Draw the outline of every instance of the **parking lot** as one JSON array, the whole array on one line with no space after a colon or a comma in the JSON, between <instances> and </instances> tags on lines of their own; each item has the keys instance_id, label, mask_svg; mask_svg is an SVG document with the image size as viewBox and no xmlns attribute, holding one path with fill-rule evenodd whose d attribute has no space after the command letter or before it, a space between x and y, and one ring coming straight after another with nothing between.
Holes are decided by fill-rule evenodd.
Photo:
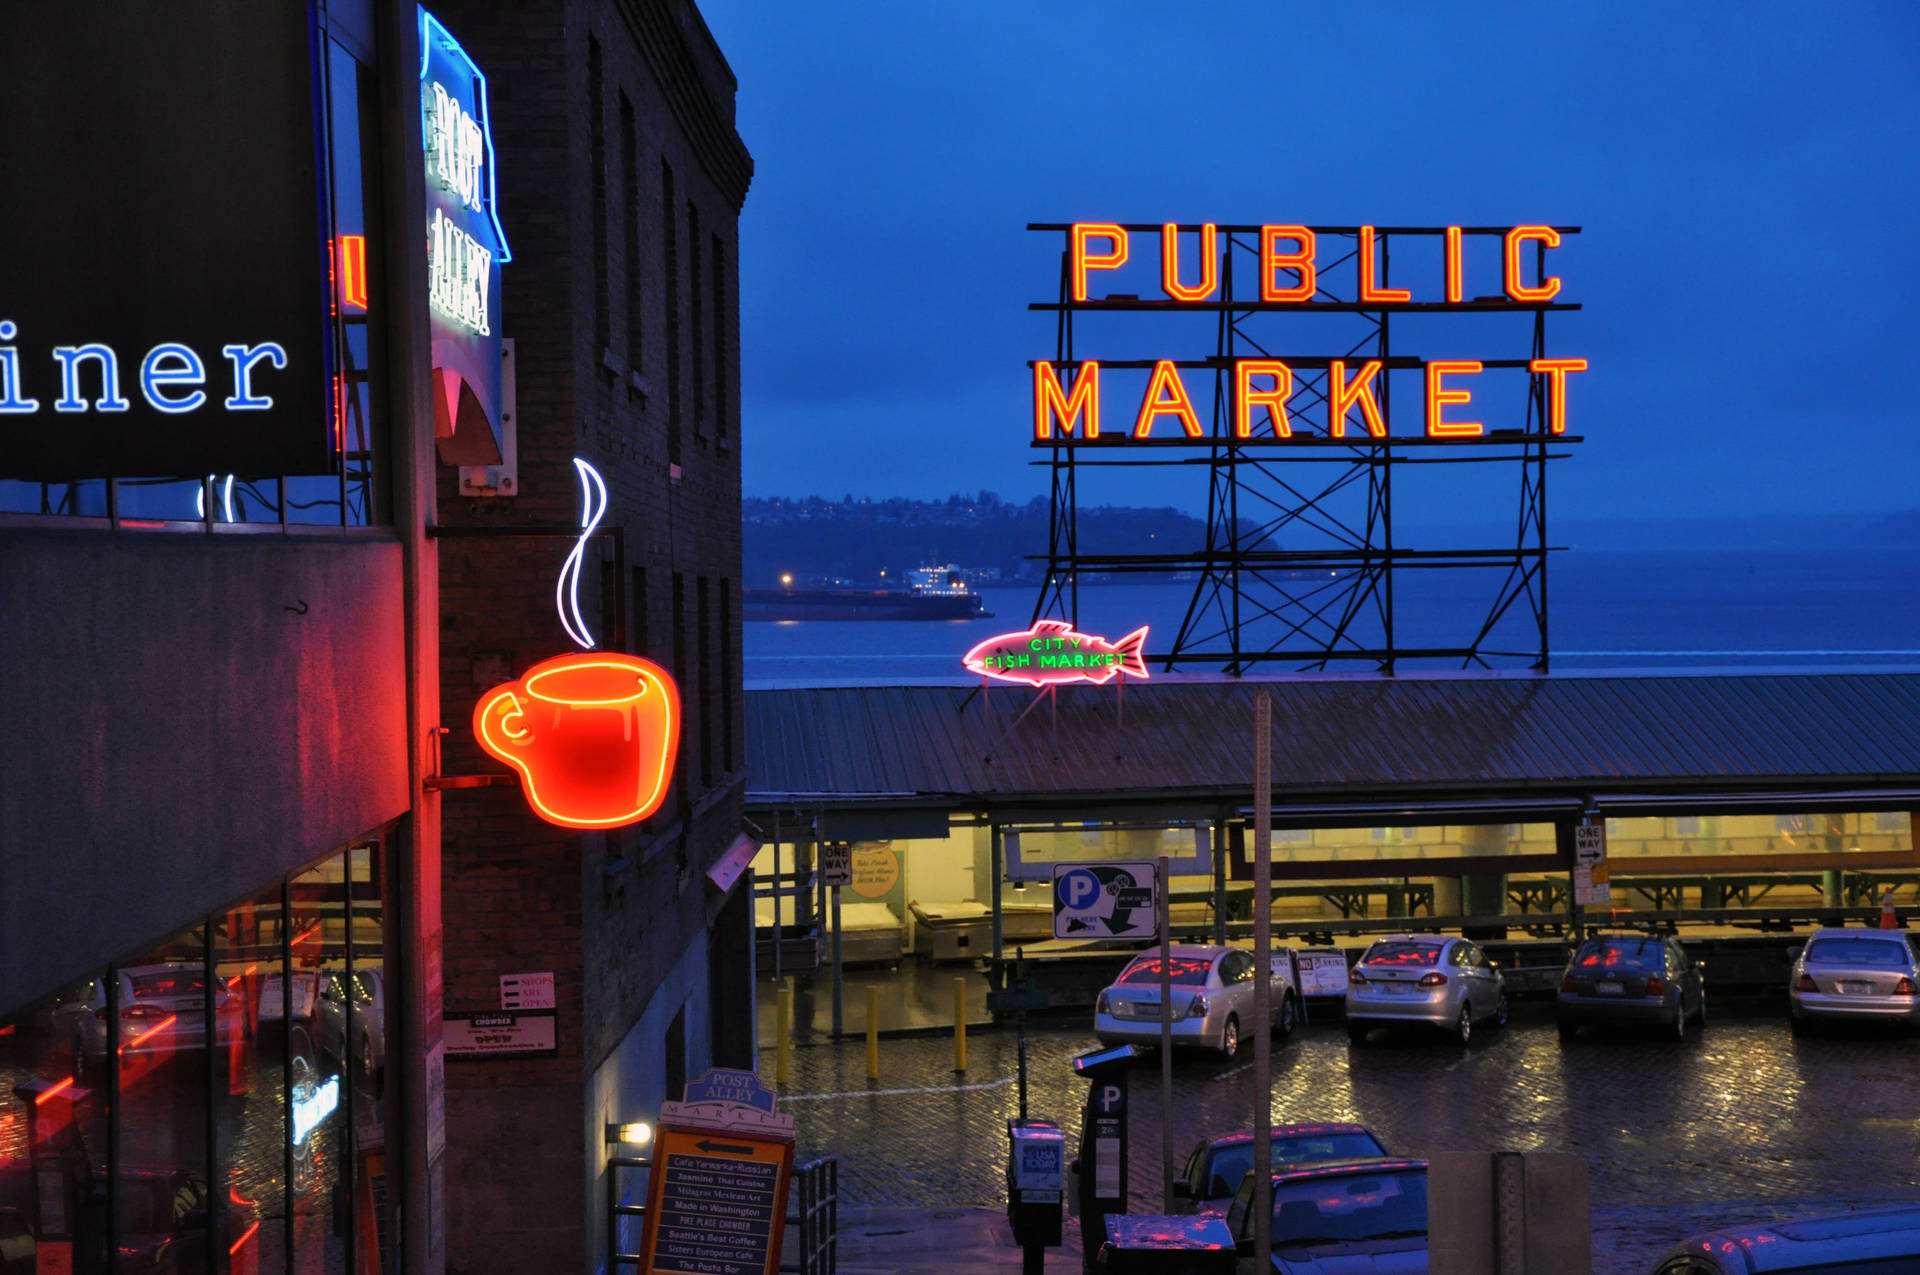
<instances>
[{"instance_id":1,"label":"parking lot","mask_svg":"<svg viewBox=\"0 0 1920 1275\"><path fill-rule=\"evenodd\" d=\"M1518 1004L1507 1028L1478 1031L1470 1047L1409 1033L1351 1046L1337 1007L1325 1009L1274 1054L1270 1111L1276 1121L1351 1120L1368 1124L1393 1151L1417 1154L1441 1150L1565 1150L1585 1155L1590 1167L1598 1275L1644 1275L1655 1252L1695 1230L1785 1217L1849 1203L1920 1200L1920 1041L1902 1034L1858 1029L1793 1036L1779 997L1733 1003L1722 997L1704 1031L1680 1042L1654 1034L1559 1040L1548 1005ZM795 1048L782 1108L795 1113L802 1152L839 1156L842 1197L850 1206L1001 1206L1005 1119L1017 1113L1016 1033L1006 1028L970 1033L967 1073L955 1076L950 1036L930 1035L882 1040L879 1081L868 1081L863 1038ZM1259 1097L1250 1044L1230 1063L1198 1055L1176 1057L1173 1108L1176 1156L1203 1135L1250 1124ZM1038 1016L1029 1034L1030 1114L1054 1117L1076 1138L1083 1087L1072 1079L1068 1060L1096 1044L1083 1014ZM1162 1130L1159 1063L1149 1057L1131 1073L1131 1192L1136 1210L1160 1212ZM763 1050L761 1072L772 1078L775 1058Z\"/></svg>"}]
</instances>

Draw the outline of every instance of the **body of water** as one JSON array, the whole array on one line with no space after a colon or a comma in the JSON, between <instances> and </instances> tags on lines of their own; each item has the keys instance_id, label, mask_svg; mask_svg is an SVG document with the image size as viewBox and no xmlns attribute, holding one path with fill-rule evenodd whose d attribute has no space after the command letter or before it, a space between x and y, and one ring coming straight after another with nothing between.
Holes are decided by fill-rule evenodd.
<instances>
[{"instance_id":1,"label":"body of water","mask_svg":"<svg viewBox=\"0 0 1920 1275\"><path fill-rule=\"evenodd\" d=\"M1862 550L1733 550L1683 553L1571 551L1554 556L1549 567L1550 654L1553 671L1883 667L1920 669L1920 545ZM964 684L979 680L961 667L961 655L984 638L1027 627L1038 592L1033 585L986 590L991 619L941 622L855 621L760 622L745 624L745 677L748 687L858 685ZM1396 580L1395 625L1399 646L1464 645L1478 628L1498 587L1492 574L1478 571L1407 572ZM1146 623L1149 654L1168 651L1195 595L1193 581L1083 585L1078 596L1081 631L1115 639ZM1523 606L1496 626L1490 647L1531 651L1538 636ZM1458 669L1456 661L1402 663L1403 673ZM1374 667L1365 661L1335 661L1332 671L1367 675ZM1317 581L1288 581L1290 592L1312 594ZM1292 671L1298 664L1262 664L1261 674ZM1521 669L1527 661L1507 658L1495 666Z\"/></svg>"}]
</instances>

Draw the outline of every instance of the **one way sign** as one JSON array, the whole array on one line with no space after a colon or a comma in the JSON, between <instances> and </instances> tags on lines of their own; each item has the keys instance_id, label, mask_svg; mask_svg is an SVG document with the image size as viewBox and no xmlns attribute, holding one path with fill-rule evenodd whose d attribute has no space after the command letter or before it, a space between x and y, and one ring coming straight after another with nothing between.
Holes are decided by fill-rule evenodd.
<instances>
[{"instance_id":1,"label":"one way sign","mask_svg":"<svg viewBox=\"0 0 1920 1275\"><path fill-rule=\"evenodd\" d=\"M1095 940L1153 938L1157 933L1156 906L1156 865L1152 862L1054 864L1053 931L1056 938Z\"/></svg>"}]
</instances>

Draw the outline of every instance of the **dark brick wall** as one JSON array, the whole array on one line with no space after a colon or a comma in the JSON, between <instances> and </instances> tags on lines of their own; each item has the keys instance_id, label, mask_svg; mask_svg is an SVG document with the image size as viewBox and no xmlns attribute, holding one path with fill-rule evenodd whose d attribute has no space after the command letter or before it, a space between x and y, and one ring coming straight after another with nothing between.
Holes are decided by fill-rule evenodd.
<instances>
[{"instance_id":1,"label":"dark brick wall","mask_svg":"<svg viewBox=\"0 0 1920 1275\"><path fill-rule=\"evenodd\" d=\"M440 477L443 704L447 774L503 770L472 743L471 708L483 690L571 647L554 610L554 585L572 537L538 530L577 524L580 497L571 458L589 459L607 481L609 504L605 534L589 549L580 605L602 649L621 645L664 665L680 684L684 713L678 777L659 813L639 827L601 834L564 831L539 821L516 789L454 789L444 797L443 896L447 1009L497 1008L499 973L553 970L558 990L558 1058L455 1062L448 1067L448 1189L465 1224L449 1230L450 1271L525 1270L524 1253L538 1251L551 1269L585 1270L597 1250L592 1113L584 1110L584 1084L641 1018L666 972L700 941L712 900L704 872L739 833L742 808L737 220L750 164L732 131L731 76L696 14L660 0L574 0L546 6L451 0L434 10L489 76L500 214L514 254L502 277L503 334L516 340L519 489L511 498L461 498L452 469ZM663 160L673 170L678 240L680 467L670 468ZM537 1109L562 1126L528 1142L516 1112ZM694 418L694 342L703 343L705 420ZM706 579L709 668L696 667L701 621L695 604ZM701 252L701 330L695 330L689 254ZM598 45L600 100L589 100L589 38ZM674 575L683 578L683 635L674 641ZM717 315L711 273L715 238L725 261ZM532 1179L542 1182L535 1218L516 1195ZM698 210L699 242L689 239L688 202ZM595 192L608 202L596 235ZM688 1041L697 1066L707 1042Z\"/></svg>"}]
</instances>

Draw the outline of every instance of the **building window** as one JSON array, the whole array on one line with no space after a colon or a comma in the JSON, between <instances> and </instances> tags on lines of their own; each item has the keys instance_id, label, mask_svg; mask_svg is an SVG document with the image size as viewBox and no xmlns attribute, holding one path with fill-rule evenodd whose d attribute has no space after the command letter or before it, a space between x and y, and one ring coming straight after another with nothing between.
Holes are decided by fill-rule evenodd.
<instances>
[{"instance_id":1,"label":"building window","mask_svg":"<svg viewBox=\"0 0 1920 1275\"><path fill-rule=\"evenodd\" d=\"M692 344L692 371L694 390L694 431L696 438L703 438L706 413L705 347L706 343L699 216L697 207L689 200L687 211L689 233L688 242L689 255Z\"/></svg>"},{"instance_id":2,"label":"building window","mask_svg":"<svg viewBox=\"0 0 1920 1275\"><path fill-rule=\"evenodd\" d=\"M667 451L669 463L676 466L682 461L682 424L680 394L680 346L677 205L672 167L662 160L662 231L665 279L666 336L667 348Z\"/></svg>"},{"instance_id":3,"label":"building window","mask_svg":"<svg viewBox=\"0 0 1920 1275\"><path fill-rule=\"evenodd\" d=\"M730 775L736 767L735 732L734 724L736 675L733 658L734 643L736 635L733 621L732 580L724 577L719 586L719 664L718 675L721 696L722 764L723 772Z\"/></svg>"},{"instance_id":4,"label":"building window","mask_svg":"<svg viewBox=\"0 0 1920 1275\"><path fill-rule=\"evenodd\" d=\"M696 654L697 702L699 724L700 772L702 789L710 789L714 782L713 746L717 739L713 721L711 683L711 623L709 578L703 575L696 580L697 649Z\"/></svg>"},{"instance_id":5,"label":"building window","mask_svg":"<svg viewBox=\"0 0 1920 1275\"><path fill-rule=\"evenodd\" d=\"M681 572L673 572L671 584L671 613L672 673L683 688L688 684L688 648L685 579ZM690 815L691 803L687 782L687 751L684 745L676 753L674 784L676 795L676 808L682 820L682 835L685 836L685 824Z\"/></svg>"},{"instance_id":6,"label":"building window","mask_svg":"<svg viewBox=\"0 0 1920 1275\"><path fill-rule=\"evenodd\" d=\"M594 274L594 343L603 351L611 350L609 283L606 150L603 71L601 46L597 40L589 34L587 80L590 164L592 247L592 267Z\"/></svg>"},{"instance_id":7,"label":"building window","mask_svg":"<svg viewBox=\"0 0 1920 1275\"><path fill-rule=\"evenodd\" d=\"M627 364L630 375L641 375L643 348L642 240L640 207L638 138L634 107L623 91L619 99L622 163L622 208L626 232L624 282Z\"/></svg>"},{"instance_id":8,"label":"building window","mask_svg":"<svg viewBox=\"0 0 1920 1275\"><path fill-rule=\"evenodd\" d=\"M728 390L730 371L727 359L727 316L728 310L725 283L724 245L718 234L712 237L711 302L713 349L714 404L715 435L724 441L729 437Z\"/></svg>"}]
</instances>

